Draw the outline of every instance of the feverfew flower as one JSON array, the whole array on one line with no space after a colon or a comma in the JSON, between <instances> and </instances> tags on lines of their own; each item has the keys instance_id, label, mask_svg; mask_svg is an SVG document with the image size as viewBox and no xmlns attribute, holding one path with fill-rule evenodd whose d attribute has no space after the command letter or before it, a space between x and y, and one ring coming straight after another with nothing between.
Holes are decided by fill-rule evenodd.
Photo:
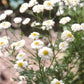
<instances>
[{"instance_id":1,"label":"feverfew flower","mask_svg":"<svg viewBox=\"0 0 84 84\"><path fill-rule=\"evenodd\" d=\"M76 23L72 25L71 28L73 32L80 31L81 29L81 25Z\"/></svg>"},{"instance_id":2,"label":"feverfew flower","mask_svg":"<svg viewBox=\"0 0 84 84\"><path fill-rule=\"evenodd\" d=\"M53 55L52 49L47 47L43 47L43 48L39 50L38 55L40 57L44 60L49 60Z\"/></svg>"},{"instance_id":3,"label":"feverfew flower","mask_svg":"<svg viewBox=\"0 0 84 84\"><path fill-rule=\"evenodd\" d=\"M42 25L45 26L45 29L42 28L43 30L47 30L52 29L53 25L54 27L55 22L52 20L45 20L47 21L43 21Z\"/></svg>"},{"instance_id":4,"label":"feverfew flower","mask_svg":"<svg viewBox=\"0 0 84 84\"><path fill-rule=\"evenodd\" d=\"M19 8L20 13L24 13L28 8L29 4L28 6L28 3L23 3L20 8L20 10Z\"/></svg>"},{"instance_id":5,"label":"feverfew flower","mask_svg":"<svg viewBox=\"0 0 84 84\"><path fill-rule=\"evenodd\" d=\"M12 51L8 51L10 52L7 51L5 52L4 53L4 57L9 57L11 55Z\"/></svg>"},{"instance_id":6,"label":"feverfew flower","mask_svg":"<svg viewBox=\"0 0 84 84\"><path fill-rule=\"evenodd\" d=\"M30 34L29 37L29 38L34 39L38 39L40 34L38 32L34 32Z\"/></svg>"},{"instance_id":7,"label":"feverfew flower","mask_svg":"<svg viewBox=\"0 0 84 84\"><path fill-rule=\"evenodd\" d=\"M81 29L84 30L84 23L81 23Z\"/></svg>"},{"instance_id":8,"label":"feverfew flower","mask_svg":"<svg viewBox=\"0 0 84 84\"><path fill-rule=\"evenodd\" d=\"M26 55L24 52L22 52L18 53L18 55L16 57L16 59L21 60L23 60Z\"/></svg>"},{"instance_id":9,"label":"feverfew flower","mask_svg":"<svg viewBox=\"0 0 84 84\"><path fill-rule=\"evenodd\" d=\"M11 15L13 12L13 10L6 10L3 12L7 15Z\"/></svg>"},{"instance_id":10,"label":"feverfew flower","mask_svg":"<svg viewBox=\"0 0 84 84\"><path fill-rule=\"evenodd\" d=\"M39 26L40 24L41 23L35 21L31 23L31 27Z\"/></svg>"},{"instance_id":11,"label":"feverfew flower","mask_svg":"<svg viewBox=\"0 0 84 84\"><path fill-rule=\"evenodd\" d=\"M39 49L43 47L44 43L40 40L37 40L33 41L33 43L31 45L32 48L35 49Z\"/></svg>"},{"instance_id":12,"label":"feverfew flower","mask_svg":"<svg viewBox=\"0 0 84 84\"><path fill-rule=\"evenodd\" d=\"M64 41L65 42L61 42L59 45L59 48L62 52L66 50L68 47L68 43Z\"/></svg>"},{"instance_id":13,"label":"feverfew flower","mask_svg":"<svg viewBox=\"0 0 84 84\"><path fill-rule=\"evenodd\" d=\"M4 20L6 17L6 13L5 15L4 13L0 15L0 21Z\"/></svg>"},{"instance_id":14,"label":"feverfew flower","mask_svg":"<svg viewBox=\"0 0 84 84\"><path fill-rule=\"evenodd\" d=\"M51 84L64 84L62 80L59 80L55 78L51 81Z\"/></svg>"},{"instance_id":15,"label":"feverfew flower","mask_svg":"<svg viewBox=\"0 0 84 84\"><path fill-rule=\"evenodd\" d=\"M44 4L44 9L48 10L52 10L54 5L55 4L51 1L44 1L43 6Z\"/></svg>"},{"instance_id":16,"label":"feverfew flower","mask_svg":"<svg viewBox=\"0 0 84 84\"><path fill-rule=\"evenodd\" d=\"M30 0L29 3L29 7L31 7L37 4L38 4L37 0Z\"/></svg>"},{"instance_id":17,"label":"feverfew flower","mask_svg":"<svg viewBox=\"0 0 84 84\"><path fill-rule=\"evenodd\" d=\"M13 42L11 45L11 48L17 50L21 48L25 45L25 40L21 40L17 42Z\"/></svg>"},{"instance_id":18,"label":"feverfew flower","mask_svg":"<svg viewBox=\"0 0 84 84\"><path fill-rule=\"evenodd\" d=\"M17 23L21 23L22 19L21 17L16 17L15 19L14 17L14 22Z\"/></svg>"},{"instance_id":19,"label":"feverfew flower","mask_svg":"<svg viewBox=\"0 0 84 84\"><path fill-rule=\"evenodd\" d=\"M17 63L14 65L14 67L16 70L16 71L20 72L24 71L24 67L25 69L28 65L27 61L20 60L15 62Z\"/></svg>"},{"instance_id":20,"label":"feverfew flower","mask_svg":"<svg viewBox=\"0 0 84 84\"><path fill-rule=\"evenodd\" d=\"M30 18L26 18L22 23L24 25L28 24L30 22Z\"/></svg>"},{"instance_id":21,"label":"feverfew flower","mask_svg":"<svg viewBox=\"0 0 84 84\"><path fill-rule=\"evenodd\" d=\"M36 4L33 8L33 12L38 13L45 11L44 10L44 6L39 4L37 6Z\"/></svg>"},{"instance_id":22,"label":"feverfew flower","mask_svg":"<svg viewBox=\"0 0 84 84\"><path fill-rule=\"evenodd\" d=\"M70 22L71 18L69 17L63 17L59 22L59 23L64 25L65 24L69 22Z\"/></svg>"},{"instance_id":23,"label":"feverfew flower","mask_svg":"<svg viewBox=\"0 0 84 84\"><path fill-rule=\"evenodd\" d=\"M49 0L55 4L60 2L62 0Z\"/></svg>"},{"instance_id":24,"label":"feverfew flower","mask_svg":"<svg viewBox=\"0 0 84 84\"><path fill-rule=\"evenodd\" d=\"M74 37L70 31L66 30L62 33L61 38L61 39L65 41L70 42L74 41Z\"/></svg>"},{"instance_id":25,"label":"feverfew flower","mask_svg":"<svg viewBox=\"0 0 84 84\"><path fill-rule=\"evenodd\" d=\"M64 12L64 10L62 9L58 9L57 13L55 14L58 16L62 15Z\"/></svg>"},{"instance_id":26,"label":"feverfew flower","mask_svg":"<svg viewBox=\"0 0 84 84\"><path fill-rule=\"evenodd\" d=\"M5 21L0 24L2 28L6 29L10 27L11 25L11 23L7 21Z\"/></svg>"}]
</instances>

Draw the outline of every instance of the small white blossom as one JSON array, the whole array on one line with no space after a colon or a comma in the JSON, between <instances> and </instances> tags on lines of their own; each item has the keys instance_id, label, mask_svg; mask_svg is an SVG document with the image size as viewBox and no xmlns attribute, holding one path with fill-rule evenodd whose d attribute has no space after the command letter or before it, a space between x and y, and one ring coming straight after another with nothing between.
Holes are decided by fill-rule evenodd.
<instances>
[{"instance_id":1,"label":"small white blossom","mask_svg":"<svg viewBox=\"0 0 84 84\"><path fill-rule=\"evenodd\" d=\"M16 23L21 23L22 19L21 17L16 17L16 19L15 17L13 21Z\"/></svg>"},{"instance_id":2,"label":"small white blossom","mask_svg":"<svg viewBox=\"0 0 84 84\"><path fill-rule=\"evenodd\" d=\"M38 39L40 34L38 32L34 32L30 34L29 37L29 38L34 39Z\"/></svg>"},{"instance_id":3,"label":"small white blossom","mask_svg":"<svg viewBox=\"0 0 84 84\"><path fill-rule=\"evenodd\" d=\"M74 37L70 31L66 30L62 33L61 38L61 39L65 41L70 42L74 41Z\"/></svg>"},{"instance_id":4,"label":"small white blossom","mask_svg":"<svg viewBox=\"0 0 84 84\"><path fill-rule=\"evenodd\" d=\"M0 24L2 28L6 29L10 27L11 27L11 23L7 21L5 21Z\"/></svg>"},{"instance_id":5,"label":"small white blossom","mask_svg":"<svg viewBox=\"0 0 84 84\"><path fill-rule=\"evenodd\" d=\"M48 10L52 10L54 5L55 4L51 1L44 1L43 6L44 4L44 9Z\"/></svg>"},{"instance_id":6,"label":"small white blossom","mask_svg":"<svg viewBox=\"0 0 84 84\"><path fill-rule=\"evenodd\" d=\"M38 4L37 0L30 0L29 3L29 7L31 7L37 4Z\"/></svg>"},{"instance_id":7,"label":"small white blossom","mask_svg":"<svg viewBox=\"0 0 84 84\"><path fill-rule=\"evenodd\" d=\"M49 60L53 55L52 49L47 47L43 47L43 48L39 50L38 55L40 57L44 60Z\"/></svg>"},{"instance_id":8,"label":"small white blossom","mask_svg":"<svg viewBox=\"0 0 84 84\"><path fill-rule=\"evenodd\" d=\"M69 17L63 17L59 22L59 23L64 25L65 24L69 22L70 22L71 18Z\"/></svg>"},{"instance_id":9,"label":"small white blossom","mask_svg":"<svg viewBox=\"0 0 84 84\"><path fill-rule=\"evenodd\" d=\"M21 60L23 60L26 55L24 52L22 52L18 53L18 55L16 57L16 59Z\"/></svg>"},{"instance_id":10,"label":"small white blossom","mask_svg":"<svg viewBox=\"0 0 84 84\"><path fill-rule=\"evenodd\" d=\"M71 27L71 28L73 32L80 31L81 29L81 25L76 23L77 24L73 24Z\"/></svg>"},{"instance_id":11,"label":"small white blossom","mask_svg":"<svg viewBox=\"0 0 84 84\"><path fill-rule=\"evenodd\" d=\"M66 50L68 47L68 43L64 41L65 42L61 42L59 45L59 48L62 52Z\"/></svg>"},{"instance_id":12,"label":"small white blossom","mask_svg":"<svg viewBox=\"0 0 84 84\"><path fill-rule=\"evenodd\" d=\"M33 8L33 12L38 13L45 11L44 10L44 6L39 4L37 6L36 4Z\"/></svg>"},{"instance_id":13,"label":"small white blossom","mask_svg":"<svg viewBox=\"0 0 84 84\"><path fill-rule=\"evenodd\" d=\"M59 80L55 78L51 81L51 84L64 84L62 80Z\"/></svg>"},{"instance_id":14,"label":"small white blossom","mask_svg":"<svg viewBox=\"0 0 84 84\"><path fill-rule=\"evenodd\" d=\"M32 48L35 49L39 49L43 47L44 43L40 40L37 40L33 41L33 43L31 45Z\"/></svg>"},{"instance_id":15,"label":"small white blossom","mask_svg":"<svg viewBox=\"0 0 84 84\"><path fill-rule=\"evenodd\" d=\"M81 23L81 30L84 30L84 23Z\"/></svg>"},{"instance_id":16,"label":"small white blossom","mask_svg":"<svg viewBox=\"0 0 84 84\"><path fill-rule=\"evenodd\" d=\"M20 8L19 10L21 14L22 13L23 13L28 9L29 5L28 3L23 3Z\"/></svg>"},{"instance_id":17,"label":"small white blossom","mask_svg":"<svg viewBox=\"0 0 84 84\"><path fill-rule=\"evenodd\" d=\"M41 23L35 21L31 23L31 27L39 26L40 24Z\"/></svg>"},{"instance_id":18,"label":"small white blossom","mask_svg":"<svg viewBox=\"0 0 84 84\"><path fill-rule=\"evenodd\" d=\"M13 12L13 10L6 10L3 12L7 15L11 15Z\"/></svg>"},{"instance_id":19,"label":"small white blossom","mask_svg":"<svg viewBox=\"0 0 84 84\"><path fill-rule=\"evenodd\" d=\"M14 67L16 70L16 71L20 72L24 71L24 67L25 69L28 65L27 61L20 60L15 62L17 63L14 65Z\"/></svg>"},{"instance_id":20,"label":"small white blossom","mask_svg":"<svg viewBox=\"0 0 84 84\"><path fill-rule=\"evenodd\" d=\"M0 15L0 21L4 20L6 17L6 13L5 15L4 13Z\"/></svg>"},{"instance_id":21,"label":"small white blossom","mask_svg":"<svg viewBox=\"0 0 84 84\"><path fill-rule=\"evenodd\" d=\"M26 18L22 23L24 25L28 24L30 22L30 18Z\"/></svg>"}]
</instances>

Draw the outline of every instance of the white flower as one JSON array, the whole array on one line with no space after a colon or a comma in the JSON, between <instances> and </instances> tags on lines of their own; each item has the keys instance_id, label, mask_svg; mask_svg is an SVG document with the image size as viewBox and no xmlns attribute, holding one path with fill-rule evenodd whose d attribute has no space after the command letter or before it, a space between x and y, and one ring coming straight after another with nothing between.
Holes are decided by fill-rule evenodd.
<instances>
[{"instance_id":1,"label":"white flower","mask_svg":"<svg viewBox=\"0 0 84 84\"><path fill-rule=\"evenodd\" d=\"M43 6L44 4L44 9L48 10L52 10L54 5L55 4L51 1L44 1Z\"/></svg>"},{"instance_id":2,"label":"white flower","mask_svg":"<svg viewBox=\"0 0 84 84\"><path fill-rule=\"evenodd\" d=\"M59 23L64 25L65 24L69 22L70 22L71 18L69 17L63 17L59 22Z\"/></svg>"},{"instance_id":3,"label":"white flower","mask_svg":"<svg viewBox=\"0 0 84 84\"><path fill-rule=\"evenodd\" d=\"M39 50L38 55L40 57L44 60L46 60L50 59L53 55L52 49L47 47L43 47L43 48Z\"/></svg>"},{"instance_id":4,"label":"white flower","mask_svg":"<svg viewBox=\"0 0 84 84\"><path fill-rule=\"evenodd\" d=\"M27 61L20 60L15 62L17 63L14 65L14 67L16 70L16 71L20 72L24 71L24 67L25 69L28 65Z\"/></svg>"},{"instance_id":5,"label":"white flower","mask_svg":"<svg viewBox=\"0 0 84 84\"><path fill-rule=\"evenodd\" d=\"M57 13L55 14L58 16L62 15L64 12L64 10L62 9L58 9Z\"/></svg>"},{"instance_id":6,"label":"white flower","mask_svg":"<svg viewBox=\"0 0 84 84\"><path fill-rule=\"evenodd\" d=\"M26 18L22 23L24 25L28 24L30 22L30 18Z\"/></svg>"},{"instance_id":7,"label":"white flower","mask_svg":"<svg viewBox=\"0 0 84 84\"><path fill-rule=\"evenodd\" d=\"M19 78L22 82L23 81L25 80L25 76L19 76Z\"/></svg>"},{"instance_id":8,"label":"white flower","mask_svg":"<svg viewBox=\"0 0 84 84\"><path fill-rule=\"evenodd\" d=\"M7 39L1 38L0 39L0 50L2 50L7 47L8 47L8 46L9 43Z\"/></svg>"},{"instance_id":9,"label":"white flower","mask_svg":"<svg viewBox=\"0 0 84 84\"><path fill-rule=\"evenodd\" d=\"M29 7L31 7L37 4L38 4L37 0L30 0L29 3Z\"/></svg>"},{"instance_id":10,"label":"white flower","mask_svg":"<svg viewBox=\"0 0 84 84\"><path fill-rule=\"evenodd\" d=\"M13 10L6 10L3 12L7 15L11 15L13 12Z\"/></svg>"},{"instance_id":11,"label":"white flower","mask_svg":"<svg viewBox=\"0 0 84 84\"><path fill-rule=\"evenodd\" d=\"M4 57L9 57L11 53L11 52L6 51L5 53L4 51Z\"/></svg>"},{"instance_id":12,"label":"white flower","mask_svg":"<svg viewBox=\"0 0 84 84\"><path fill-rule=\"evenodd\" d=\"M62 80L59 81L58 79L54 78L51 82L51 84L64 84Z\"/></svg>"},{"instance_id":13,"label":"white flower","mask_svg":"<svg viewBox=\"0 0 84 84\"><path fill-rule=\"evenodd\" d=\"M24 13L28 8L29 7L28 3L23 3L20 8L20 10L19 8L20 13Z\"/></svg>"},{"instance_id":14,"label":"white flower","mask_svg":"<svg viewBox=\"0 0 84 84\"><path fill-rule=\"evenodd\" d=\"M44 43L40 40L37 40L33 41L33 43L31 45L32 48L35 49L39 49L43 47Z\"/></svg>"},{"instance_id":15,"label":"white flower","mask_svg":"<svg viewBox=\"0 0 84 84\"><path fill-rule=\"evenodd\" d=\"M17 42L13 42L11 45L11 48L17 50L21 48L25 45L25 40L21 40Z\"/></svg>"},{"instance_id":16,"label":"white flower","mask_svg":"<svg viewBox=\"0 0 84 84\"><path fill-rule=\"evenodd\" d=\"M52 29L53 25L54 27L55 22L52 20L45 20L47 21L43 21L42 26L43 24L43 28L44 26L46 27L41 29L43 29L47 30Z\"/></svg>"},{"instance_id":17,"label":"white flower","mask_svg":"<svg viewBox=\"0 0 84 84\"><path fill-rule=\"evenodd\" d=\"M11 27L11 23L7 21L5 21L0 24L2 28L6 29L10 27Z\"/></svg>"},{"instance_id":18,"label":"white flower","mask_svg":"<svg viewBox=\"0 0 84 84\"><path fill-rule=\"evenodd\" d=\"M21 60L23 60L26 55L24 52L22 52L18 53L18 55L16 57L16 59Z\"/></svg>"},{"instance_id":19,"label":"white flower","mask_svg":"<svg viewBox=\"0 0 84 84\"><path fill-rule=\"evenodd\" d=\"M61 38L61 39L65 41L70 42L74 41L74 37L70 31L66 30L62 33Z\"/></svg>"},{"instance_id":20,"label":"white flower","mask_svg":"<svg viewBox=\"0 0 84 84\"><path fill-rule=\"evenodd\" d=\"M80 31L81 29L81 25L76 23L72 25L71 28L73 32Z\"/></svg>"},{"instance_id":21,"label":"white flower","mask_svg":"<svg viewBox=\"0 0 84 84\"><path fill-rule=\"evenodd\" d=\"M81 23L81 29L84 30L84 23Z\"/></svg>"},{"instance_id":22,"label":"white flower","mask_svg":"<svg viewBox=\"0 0 84 84\"><path fill-rule=\"evenodd\" d=\"M6 13L5 15L4 13L0 15L0 21L4 20L6 17Z\"/></svg>"},{"instance_id":23,"label":"white flower","mask_svg":"<svg viewBox=\"0 0 84 84\"><path fill-rule=\"evenodd\" d=\"M62 0L49 0L55 4L60 2Z\"/></svg>"},{"instance_id":24,"label":"white flower","mask_svg":"<svg viewBox=\"0 0 84 84\"><path fill-rule=\"evenodd\" d=\"M35 21L31 23L31 27L39 26L40 24L41 23Z\"/></svg>"},{"instance_id":25,"label":"white flower","mask_svg":"<svg viewBox=\"0 0 84 84\"><path fill-rule=\"evenodd\" d=\"M68 47L68 43L64 41L65 42L61 42L59 45L59 48L62 52L66 50Z\"/></svg>"},{"instance_id":26,"label":"white flower","mask_svg":"<svg viewBox=\"0 0 84 84\"><path fill-rule=\"evenodd\" d=\"M14 22L17 23L21 23L22 19L21 17L16 17L15 19L14 17Z\"/></svg>"},{"instance_id":27,"label":"white flower","mask_svg":"<svg viewBox=\"0 0 84 84\"><path fill-rule=\"evenodd\" d=\"M44 10L44 6L39 4L37 6L36 4L33 8L33 12L38 13L45 11Z\"/></svg>"},{"instance_id":28,"label":"white flower","mask_svg":"<svg viewBox=\"0 0 84 84\"><path fill-rule=\"evenodd\" d=\"M34 39L38 39L40 34L38 32L34 32L30 34L29 37L29 38Z\"/></svg>"}]
</instances>

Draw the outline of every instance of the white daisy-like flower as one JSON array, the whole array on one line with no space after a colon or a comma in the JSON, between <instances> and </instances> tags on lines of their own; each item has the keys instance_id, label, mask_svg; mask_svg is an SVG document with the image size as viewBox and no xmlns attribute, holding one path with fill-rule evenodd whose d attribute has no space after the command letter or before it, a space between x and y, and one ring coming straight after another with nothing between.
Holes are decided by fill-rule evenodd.
<instances>
[{"instance_id":1,"label":"white daisy-like flower","mask_svg":"<svg viewBox=\"0 0 84 84\"><path fill-rule=\"evenodd\" d=\"M14 65L14 67L16 70L16 71L20 72L24 71L24 67L25 69L28 65L27 61L20 60L15 62L17 63Z\"/></svg>"},{"instance_id":2,"label":"white daisy-like flower","mask_svg":"<svg viewBox=\"0 0 84 84\"><path fill-rule=\"evenodd\" d=\"M42 27L42 29L47 30L52 29L53 25L54 27L55 22L52 20L45 20L47 21L43 21L42 25L44 25ZM43 28L44 27L45 25L45 28Z\"/></svg>"},{"instance_id":3,"label":"white daisy-like flower","mask_svg":"<svg viewBox=\"0 0 84 84\"><path fill-rule=\"evenodd\" d=\"M4 52L4 57L9 57L11 55L12 51L8 51Z\"/></svg>"},{"instance_id":4,"label":"white daisy-like flower","mask_svg":"<svg viewBox=\"0 0 84 84\"><path fill-rule=\"evenodd\" d=\"M4 13L0 15L0 21L4 20L6 17L6 13L5 15Z\"/></svg>"},{"instance_id":5,"label":"white daisy-like flower","mask_svg":"<svg viewBox=\"0 0 84 84\"><path fill-rule=\"evenodd\" d=\"M28 9L29 5L28 3L23 3L20 8L19 10L21 14L22 13L23 13Z\"/></svg>"},{"instance_id":6,"label":"white daisy-like flower","mask_svg":"<svg viewBox=\"0 0 84 84\"><path fill-rule=\"evenodd\" d=\"M30 34L29 37L29 38L34 39L38 39L40 34L38 32L34 32Z\"/></svg>"},{"instance_id":7,"label":"white daisy-like flower","mask_svg":"<svg viewBox=\"0 0 84 84\"><path fill-rule=\"evenodd\" d=\"M33 43L31 45L32 48L35 49L39 49L43 47L44 43L40 40L37 40L33 41Z\"/></svg>"},{"instance_id":8,"label":"white daisy-like flower","mask_svg":"<svg viewBox=\"0 0 84 84\"><path fill-rule=\"evenodd\" d=\"M62 0L49 0L55 4L60 2Z\"/></svg>"},{"instance_id":9,"label":"white daisy-like flower","mask_svg":"<svg viewBox=\"0 0 84 84\"><path fill-rule=\"evenodd\" d=\"M11 45L11 48L17 50L21 48L25 45L25 40L21 40L17 42L13 42Z\"/></svg>"},{"instance_id":10,"label":"white daisy-like flower","mask_svg":"<svg viewBox=\"0 0 84 84\"><path fill-rule=\"evenodd\" d=\"M48 10L52 10L54 5L55 4L51 1L44 1L43 6L44 4L44 9Z\"/></svg>"},{"instance_id":11,"label":"white daisy-like flower","mask_svg":"<svg viewBox=\"0 0 84 84\"><path fill-rule=\"evenodd\" d=\"M37 0L30 0L29 3L29 7L31 7L37 4L38 4Z\"/></svg>"},{"instance_id":12,"label":"white daisy-like flower","mask_svg":"<svg viewBox=\"0 0 84 84\"><path fill-rule=\"evenodd\" d=\"M38 55L40 57L44 60L49 60L52 56L53 58L53 53L52 49L47 47L43 47L43 48L39 50Z\"/></svg>"},{"instance_id":13,"label":"white daisy-like flower","mask_svg":"<svg viewBox=\"0 0 84 84\"><path fill-rule=\"evenodd\" d=\"M57 13L55 14L58 16L62 15L64 12L64 10L62 9L58 9Z\"/></svg>"},{"instance_id":14,"label":"white daisy-like flower","mask_svg":"<svg viewBox=\"0 0 84 84\"><path fill-rule=\"evenodd\" d=\"M64 25L69 22L70 22L71 18L69 17L63 17L59 22L59 23Z\"/></svg>"},{"instance_id":15,"label":"white daisy-like flower","mask_svg":"<svg viewBox=\"0 0 84 84\"><path fill-rule=\"evenodd\" d=\"M70 42L74 41L74 37L70 31L66 30L62 33L61 38L61 39L65 41Z\"/></svg>"},{"instance_id":16,"label":"white daisy-like flower","mask_svg":"<svg viewBox=\"0 0 84 84\"><path fill-rule=\"evenodd\" d=\"M65 40L63 43L62 41L59 45L60 52L61 50L62 52L66 50L68 48L68 44Z\"/></svg>"},{"instance_id":17,"label":"white daisy-like flower","mask_svg":"<svg viewBox=\"0 0 84 84\"><path fill-rule=\"evenodd\" d=\"M3 12L7 15L11 15L13 12L13 10L6 10Z\"/></svg>"},{"instance_id":18,"label":"white daisy-like flower","mask_svg":"<svg viewBox=\"0 0 84 84\"><path fill-rule=\"evenodd\" d=\"M16 57L16 59L21 60L23 60L26 55L24 52L22 52L18 53L18 55Z\"/></svg>"},{"instance_id":19,"label":"white daisy-like flower","mask_svg":"<svg viewBox=\"0 0 84 84\"><path fill-rule=\"evenodd\" d=\"M16 19L15 17L13 21L16 23L21 23L22 19L21 17L16 17Z\"/></svg>"},{"instance_id":20,"label":"white daisy-like flower","mask_svg":"<svg viewBox=\"0 0 84 84\"><path fill-rule=\"evenodd\" d=\"M40 24L41 23L35 21L31 23L31 27L39 26Z\"/></svg>"},{"instance_id":21,"label":"white daisy-like flower","mask_svg":"<svg viewBox=\"0 0 84 84\"><path fill-rule=\"evenodd\" d=\"M62 80L59 80L55 78L51 81L51 84L64 84Z\"/></svg>"},{"instance_id":22,"label":"white daisy-like flower","mask_svg":"<svg viewBox=\"0 0 84 84\"><path fill-rule=\"evenodd\" d=\"M40 4L36 5L35 5L32 10L34 11L32 12L39 13L44 11L44 6Z\"/></svg>"},{"instance_id":23,"label":"white daisy-like flower","mask_svg":"<svg viewBox=\"0 0 84 84\"><path fill-rule=\"evenodd\" d=\"M81 30L84 30L84 23L81 23Z\"/></svg>"},{"instance_id":24,"label":"white daisy-like flower","mask_svg":"<svg viewBox=\"0 0 84 84\"><path fill-rule=\"evenodd\" d=\"M81 25L76 23L72 25L71 28L73 32L80 31L81 29Z\"/></svg>"},{"instance_id":25,"label":"white daisy-like flower","mask_svg":"<svg viewBox=\"0 0 84 84\"><path fill-rule=\"evenodd\" d=\"M28 24L30 22L30 18L26 18L22 23L24 25Z\"/></svg>"},{"instance_id":26,"label":"white daisy-like flower","mask_svg":"<svg viewBox=\"0 0 84 84\"><path fill-rule=\"evenodd\" d=\"M11 23L7 21L5 21L0 24L2 28L6 29L11 27Z\"/></svg>"}]
</instances>

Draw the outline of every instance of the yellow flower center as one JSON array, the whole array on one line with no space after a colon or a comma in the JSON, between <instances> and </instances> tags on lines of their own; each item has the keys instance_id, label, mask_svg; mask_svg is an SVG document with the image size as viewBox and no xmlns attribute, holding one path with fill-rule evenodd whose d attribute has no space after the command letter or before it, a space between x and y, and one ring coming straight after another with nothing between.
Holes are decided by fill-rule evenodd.
<instances>
[{"instance_id":1,"label":"yellow flower center","mask_svg":"<svg viewBox=\"0 0 84 84\"><path fill-rule=\"evenodd\" d=\"M18 56L22 57L22 54L21 54Z\"/></svg>"},{"instance_id":2,"label":"yellow flower center","mask_svg":"<svg viewBox=\"0 0 84 84\"><path fill-rule=\"evenodd\" d=\"M5 22L1 24L3 24L4 27L6 24Z\"/></svg>"},{"instance_id":3,"label":"yellow flower center","mask_svg":"<svg viewBox=\"0 0 84 84\"><path fill-rule=\"evenodd\" d=\"M31 35L35 36L38 34L34 33Z\"/></svg>"},{"instance_id":4,"label":"yellow flower center","mask_svg":"<svg viewBox=\"0 0 84 84\"><path fill-rule=\"evenodd\" d=\"M67 35L70 37L72 37L72 34L70 33Z\"/></svg>"},{"instance_id":5,"label":"yellow flower center","mask_svg":"<svg viewBox=\"0 0 84 84\"><path fill-rule=\"evenodd\" d=\"M46 4L50 6L52 4L49 2Z\"/></svg>"},{"instance_id":6,"label":"yellow flower center","mask_svg":"<svg viewBox=\"0 0 84 84\"><path fill-rule=\"evenodd\" d=\"M39 43L40 42L35 42L35 45L38 45Z\"/></svg>"},{"instance_id":7,"label":"yellow flower center","mask_svg":"<svg viewBox=\"0 0 84 84\"><path fill-rule=\"evenodd\" d=\"M50 21L47 21L47 23L50 23Z\"/></svg>"},{"instance_id":8,"label":"yellow flower center","mask_svg":"<svg viewBox=\"0 0 84 84\"><path fill-rule=\"evenodd\" d=\"M48 51L46 50L44 50L43 53L44 55L48 55Z\"/></svg>"},{"instance_id":9,"label":"yellow flower center","mask_svg":"<svg viewBox=\"0 0 84 84\"><path fill-rule=\"evenodd\" d=\"M17 45L20 46L21 42L18 42Z\"/></svg>"},{"instance_id":10,"label":"yellow flower center","mask_svg":"<svg viewBox=\"0 0 84 84\"><path fill-rule=\"evenodd\" d=\"M68 0L69 4L71 1L72 0Z\"/></svg>"},{"instance_id":11,"label":"yellow flower center","mask_svg":"<svg viewBox=\"0 0 84 84\"><path fill-rule=\"evenodd\" d=\"M23 65L22 61L21 63L20 61L18 64L19 67L22 67Z\"/></svg>"},{"instance_id":12,"label":"yellow flower center","mask_svg":"<svg viewBox=\"0 0 84 84\"><path fill-rule=\"evenodd\" d=\"M22 5L22 8L24 8L24 5Z\"/></svg>"},{"instance_id":13,"label":"yellow flower center","mask_svg":"<svg viewBox=\"0 0 84 84\"><path fill-rule=\"evenodd\" d=\"M5 42L1 42L0 44L3 45L4 43Z\"/></svg>"},{"instance_id":14,"label":"yellow flower center","mask_svg":"<svg viewBox=\"0 0 84 84\"><path fill-rule=\"evenodd\" d=\"M64 44L62 44L62 47L64 47Z\"/></svg>"},{"instance_id":15,"label":"yellow flower center","mask_svg":"<svg viewBox=\"0 0 84 84\"><path fill-rule=\"evenodd\" d=\"M60 82L56 82L56 84L60 84Z\"/></svg>"}]
</instances>

